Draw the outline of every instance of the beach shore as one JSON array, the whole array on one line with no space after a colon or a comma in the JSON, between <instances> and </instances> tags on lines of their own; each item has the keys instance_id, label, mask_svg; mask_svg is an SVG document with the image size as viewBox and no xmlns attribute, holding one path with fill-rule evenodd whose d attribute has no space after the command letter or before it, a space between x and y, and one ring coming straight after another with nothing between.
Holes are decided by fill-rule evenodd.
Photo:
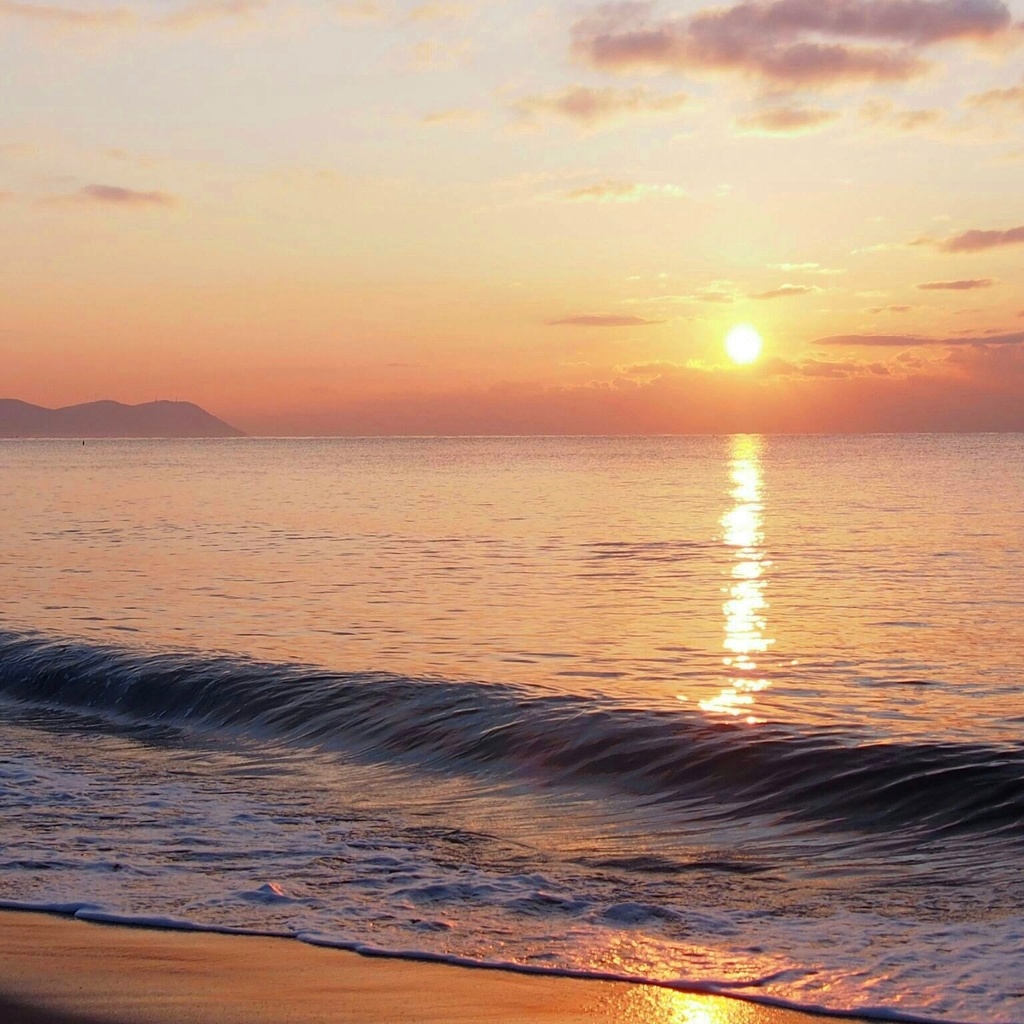
<instances>
[{"instance_id":1,"label":"beach shore","mask_svg":"<svg viewBox=\"0 0 1024 1024\"><path fill-rule=\"evenodd\" d=\"M821 1017L755 1005L741 1000L684 993L651 986L537 976L363 956L286 940L93 924L62 916L5 910L0 913L0 1018L7 1024L330 1024L597 1024L811 1024Z\"/></svg>"}]
</instances>

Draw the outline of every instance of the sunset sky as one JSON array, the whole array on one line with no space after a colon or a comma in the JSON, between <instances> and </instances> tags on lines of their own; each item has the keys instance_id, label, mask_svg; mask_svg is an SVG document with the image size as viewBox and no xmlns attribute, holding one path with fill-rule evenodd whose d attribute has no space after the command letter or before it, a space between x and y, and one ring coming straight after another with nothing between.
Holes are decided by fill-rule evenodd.
<instances>
[{"instance_id":1,"label":"sunset sky","mask_svg":"<svg viewBox=\"0 0 1024 1024\"><path fill-rule=\"evenodd\" d=\"M1024 428L1024 0L770 0L737 4L347 0L0 0L0 324L0 395L52 406L95 400L191 399L250 433L542 433ZM752 324L765 340L761 358L745 368L730 363L722 340L736 324Z\"/></svg>"}]
</instances>

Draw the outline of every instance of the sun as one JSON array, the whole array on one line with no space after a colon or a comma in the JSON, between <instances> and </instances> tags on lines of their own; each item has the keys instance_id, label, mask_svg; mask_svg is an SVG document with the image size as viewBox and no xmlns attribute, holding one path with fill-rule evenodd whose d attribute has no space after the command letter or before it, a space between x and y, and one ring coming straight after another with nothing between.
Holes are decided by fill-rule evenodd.
<instances>
[{"instance_id":1,"label":"sun","mask_svg":"<svg viewBox=\"0 0 1024 1024\"><path fill-rule=\"evenodd\" d=\"M761 353L763 342L761 336L755 328L748 324L740 324L735 326L730 330L725 339L725 348L728 355L735 363L743 365L753 363Z\"/></svg>"}]
</instances>

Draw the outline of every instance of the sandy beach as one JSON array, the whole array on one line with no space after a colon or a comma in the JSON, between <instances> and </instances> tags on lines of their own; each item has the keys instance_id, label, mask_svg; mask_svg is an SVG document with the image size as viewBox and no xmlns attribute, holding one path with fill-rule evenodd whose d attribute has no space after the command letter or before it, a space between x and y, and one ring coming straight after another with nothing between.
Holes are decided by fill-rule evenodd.
<instances>
[{"instance_id":1,"label":"sandy beach","mask_svg":"<svg viewBox=\"0 0 1024 1024\"><path fill-rule=\"evenodd\" d=\"M650 986L534 976L360 956L292 941L92 924L54 915L11 911L0 913L0 1015L6 1024L313 1024L541 1024L809 1024L821 1017L762 1007L739 1000L683 993Z\"/></svg>"}]
</instances>

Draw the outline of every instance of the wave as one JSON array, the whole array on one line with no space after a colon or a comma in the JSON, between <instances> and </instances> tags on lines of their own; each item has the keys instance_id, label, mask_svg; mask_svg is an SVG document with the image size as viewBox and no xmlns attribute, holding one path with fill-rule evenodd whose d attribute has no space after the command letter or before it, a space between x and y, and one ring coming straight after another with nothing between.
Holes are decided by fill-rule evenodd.
<instances>
[{"instance_id":1,"label":"wave","mask_svg":"<svg viewBox=\"0 0 1024 1024\"><path fill-rule=\"evenodd\" d=\"M711 720L696 714L571 695L541 694L506 685L409 678L383 673L336 673L293 664L268 664L227 656L143 652L67 639L0 633L0 695L18 701L136 722L212 731L225 730L374 757L412 760L440 770L488 770L521 777L539 784L591 784L652 801L709 803L722 818L765 814L821 827L902 833L919 840L964 833L1024 836L1024 747L951 742L880 742L835 731L811 732L769 723L753 727Z\"/></svg>"}]
</instances>

